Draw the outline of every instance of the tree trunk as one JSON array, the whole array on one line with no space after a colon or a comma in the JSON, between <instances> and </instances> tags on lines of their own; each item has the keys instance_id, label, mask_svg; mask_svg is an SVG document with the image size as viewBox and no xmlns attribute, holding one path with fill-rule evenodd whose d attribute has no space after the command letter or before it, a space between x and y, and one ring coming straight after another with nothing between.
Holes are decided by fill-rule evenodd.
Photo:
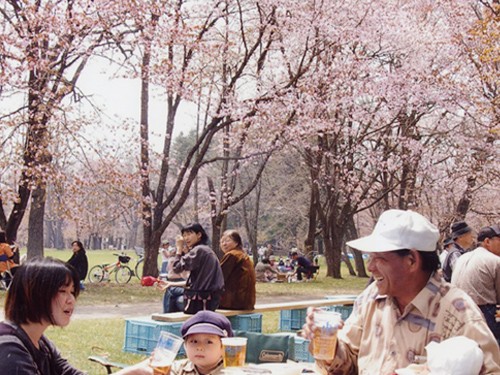
<instances>
[{"instance_id":1,"label":"tree trunk","mask_svg":"<svg viewBox=\"0 0 500 375\"><path fill-rule=\"evenodd\" d=\"M222 232L221 226L220 223L213 223L216 224L212 226L212 237L211 246L213 251L215 252L219 259L223 259L222 258L224 254L220 248L220 239Z\"/></svg>"},{"instance_id":2,"label":"tree trunk","mask_svg":"<svg viewBox=\"0 0 500 375\"><path fill-rule=\"evenodd\" d=\"M258 229L258 225L259 211L261 191L261 180L259 180L255 190L256 196L253 213L247 209L246 198L242 200L243 212L243 216L247 237L249 241L253 259L254 267L257 263L259 258L258 251L257 241Z\"/></svg>"},{"instance_id":3,"label":"tree trunk","mask_svg":"<svg viewBox=\"0 0 500 375\"><path fill-rule=\"evenodd\" d=\"M151 46L152 42L150 37L145 38L144 52L141 63L141 99L140 106L140 137L141 141L140 146L141 164L140 168L141 174L141 180L143 233L144 255L143 275L158 277L158 269L157 258L161 239L161 233L153 237L153 210L151 202L151 194L149 172L150 163L149 154L149 119L148 115L149 109L149 84L150 74ZM159 18L152 14L152 22L156 22Z\"/></svg>"},{"instance_id":4,"label":"tree trunk","mask_svg":"<svg viewBox=\"0 0 500 375\"><path fill-rule=\"evenodd\" d=\"M315 241L317 229L317 212L319 208L319 191L315 182L316 178L312 177L311 180L311 190L309 206L308 215L309 222L308 223L308 230L306 239L304 243L304 247L306 255L311 256L314 250Z\"/></svg>"},{"instance_id":5,"label":"tree trunk","mask_svg":"<svg viewBox=\"0 0 500 375\"><path fill-rule=\"evenodd\" d=\"M335 229L331 232L332 236L331 238L332 254L332 274L333 278L340 279L342 278L341 271L341 257L342 253L343 237L340 231L336 230L339 228L335 228L335 224L330 224Z\"/></svg>"},{"instance_id":6,"label":"tree trunk","mask_svg":"<svg viewBox=\"0 0 500 375\"><path fill-rule=\"evenodd\" d=\"M365 266L364 260L361 252L355 249L351 249L354 256L355 266L357 273L358 277L368 277ZM358 238L358 234L353 217L348 220L347 229L347 233L346 240L350 240Z\"/></svg>"},{"instance_id":7,"label":"tree trunk","mask_svg":"<svg viewBox=\"0 0 500 375\"><path fill-rule=\"evenodd\" d=\"M152 234L148 241L148 247L144 246L149 250L144 253L145 259L144 257L143 274L145 276L150 276L157 277L159 273L158 266L158 258L159 250L161 243L161 233L156 231L152 233Z\"/></svg>"},{"instance_id":8,"label":"tree trunk","mask_svg":"<svg viewBox=\"0 0 500 375\"><path fill-rule=\"evenodd\" d=\"M29 260L35 257L44 257L44 224L45 202L45 189L39 185L32 193L32 200L29 215L28 241L27 244L27 254Z\"/></svg>"},{"instance_id":9,"label":"tree trunk","mask_svg":"<svg viewBox=\"0 0 500 375\"><path fill-rule=\"evenodd\" d=\"M128 234L128 248L132 249L136 247L137 246L137 242L138 232L140 222L134 219L131 223L130 230Z\"/></svg>"},{"instance_id":10,"label":"tree trunk","mask_svg":"<svg viewBox=\"0 0 500 375\"><path fill-rule=\"evenodd\" d=\"M346 247L344 245L342 253L343 257L343 260L347 267L350 275L352 276L356 276L356 273L350 261Z\"/></svg>"},{"instance_id":11,"label":"tree trunk","mask_svg":"<svg viewBox=\"0 0 500 375\"><path fill-rule=\"evenodd\" d=\"M459 201L456 208L455 214L454 221L463 220L466 216L470 206L472 194L472 191L476 184L476 177L472 176L467 179L467 187Z\"/></svg>"},{"instance_id":12,"label":"tree trunk","mask_svg":"<svg viewBox=\"0 0 500 375\"><path fill-rule=\"evenodd\" d=\"M220 238L222 231L222 225L226 214L218 212L217 207L217 203L216 199L210 199L211 212L212 236L212 249L220 260L224 255L220 249L220 243L219 245ZM207 177L207 183L210 197L215 197L215 187L213 181L210 177Z\"/></svg>"}]
</instances>

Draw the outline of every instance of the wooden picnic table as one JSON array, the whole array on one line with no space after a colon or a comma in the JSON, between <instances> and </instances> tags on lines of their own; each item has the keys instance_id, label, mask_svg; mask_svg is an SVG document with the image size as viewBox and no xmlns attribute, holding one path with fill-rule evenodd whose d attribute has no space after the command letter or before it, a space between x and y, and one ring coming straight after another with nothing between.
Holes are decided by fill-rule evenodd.
<instances>
[{"instance_id":1,"label":"wooden picnic table","mask_svg":"<svg viewBox=\"0 0 500 375\"><path fill-rule=\"evenodd\" d=\"M256 304L254 310L235 310L217 309L216 312L227 316L231 316L258 313L287 310L295 310L304 309L310 307L320 307L340 305L353 305L355 299L351 298L336 298L334 299L324 299L304 300L288 302L271 303L263 304ZM158 313L152 314L151 318L154 320L166 322L181 322L186 320L193 315L191 315L180 312L176 312L172 313Z\"/></svg>"}]
</instances>

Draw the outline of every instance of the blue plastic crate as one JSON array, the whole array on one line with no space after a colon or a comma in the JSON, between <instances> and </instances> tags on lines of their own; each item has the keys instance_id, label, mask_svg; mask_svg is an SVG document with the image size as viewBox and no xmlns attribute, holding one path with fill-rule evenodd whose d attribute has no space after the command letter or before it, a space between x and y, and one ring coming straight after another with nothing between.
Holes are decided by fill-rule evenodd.
<instances>
[{"instance_id":1,"label":"blue plastic crate","mask_svg":"<svg viewBox=\"0 0 500 375\"><path fill-rule=\"evenodd\" d=\"M294 336L293 348L290 348L290 359L291 359L297 362L314 362L314 358L309 351L309 347L310 341L298 336Z\"/></svg>"},{"instance_id":2,"label":"blue plastic crate","mask_svg":"<svg viewBox=\"0 0 500 375\"><path fill-rule=\"evenodd\" d=\"M334 311L340 313L343 321L344 320L345 322L352 312L353 308L353 306L336 305L334 306L329 306L328 309L330 311Z\"/></svg>"},{"instance_id":3,"label":"blue plastic crate","mask_svg":"<svg viewBox=\"0 0 500 375\"><path fill-rule=\"evenodd\" d=\"M123 349L124 351L138 354L150 354L155 348L161 331L166 331L181 337L180 330L183 323L178 323L155 321L148 316L146 317L141 317L126 320L125 333L125 341ZM178 355L184 355L184 349L182 345Z\"/></svg>"},{"instance_id":4,"label":"blue plastic crate","mask_svg":"<svg viewBox=\"0 0 500 375\"><path fill-rule=\"evenodd\" d=\"M258 313L248 314L239 315L228 317L230 321L233 330L238 330L250 332L262 332L262 314Z\"/></svg>"},{"instance_id":5,"label":"blue plastic crate","mask_svg":"<svg viewBox=\"0 0 500 375\"><path fill-rule=\"evenodd\" d=\"M300 330L305 322L307 311L307 309L299 309L295 310L283 310L280 312L279 329L281 331L293 331Z\"/></svg>"}]
</instances>

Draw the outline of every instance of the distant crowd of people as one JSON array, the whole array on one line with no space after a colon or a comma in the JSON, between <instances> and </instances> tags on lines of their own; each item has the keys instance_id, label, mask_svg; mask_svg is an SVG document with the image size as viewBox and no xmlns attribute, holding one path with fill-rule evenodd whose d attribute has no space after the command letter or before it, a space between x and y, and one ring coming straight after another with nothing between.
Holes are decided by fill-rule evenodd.
<instances>
[{"instance_id":1,"label":"distant crowd of people","mask_svg":"<svg viewBox=\"0 0 500 375\"><path fill-rule=\"evenodd\" d=\"M315 258L315 262L311 262L308 258L301 254L296 250L292 250L287 258L280 257L277 261L273 254L268 257L261 257L255 267L256 277L257 281L262 282L275 282L279 281L296 282L300 282L304 280L311 280L316 272L318 272L319 267L317 263L317 257Z\"/></svg>"}]
</instances>

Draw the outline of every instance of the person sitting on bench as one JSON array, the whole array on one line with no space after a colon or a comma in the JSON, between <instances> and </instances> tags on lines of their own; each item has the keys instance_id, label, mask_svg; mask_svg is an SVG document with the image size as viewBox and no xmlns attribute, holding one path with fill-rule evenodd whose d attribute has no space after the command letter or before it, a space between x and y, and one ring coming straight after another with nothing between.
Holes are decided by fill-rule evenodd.
<instances>
[{"instance_id":1,"label":"person sitting on bench","mask_svg":"<svg viewBox=\"0 0 500 375\"><path fill-rule=\"evenodd\" d=\"M293 251L291 255L294 262L296 263L297 267L296 272L297 276L297 280L300 281L302 280L302 276L303 272L305 274L307 279L311 279L312 275L317 271L319 267L313 265L306 257L297 255L299 254L297 253L299 252Z\"/></svg>"}]
</instances>

